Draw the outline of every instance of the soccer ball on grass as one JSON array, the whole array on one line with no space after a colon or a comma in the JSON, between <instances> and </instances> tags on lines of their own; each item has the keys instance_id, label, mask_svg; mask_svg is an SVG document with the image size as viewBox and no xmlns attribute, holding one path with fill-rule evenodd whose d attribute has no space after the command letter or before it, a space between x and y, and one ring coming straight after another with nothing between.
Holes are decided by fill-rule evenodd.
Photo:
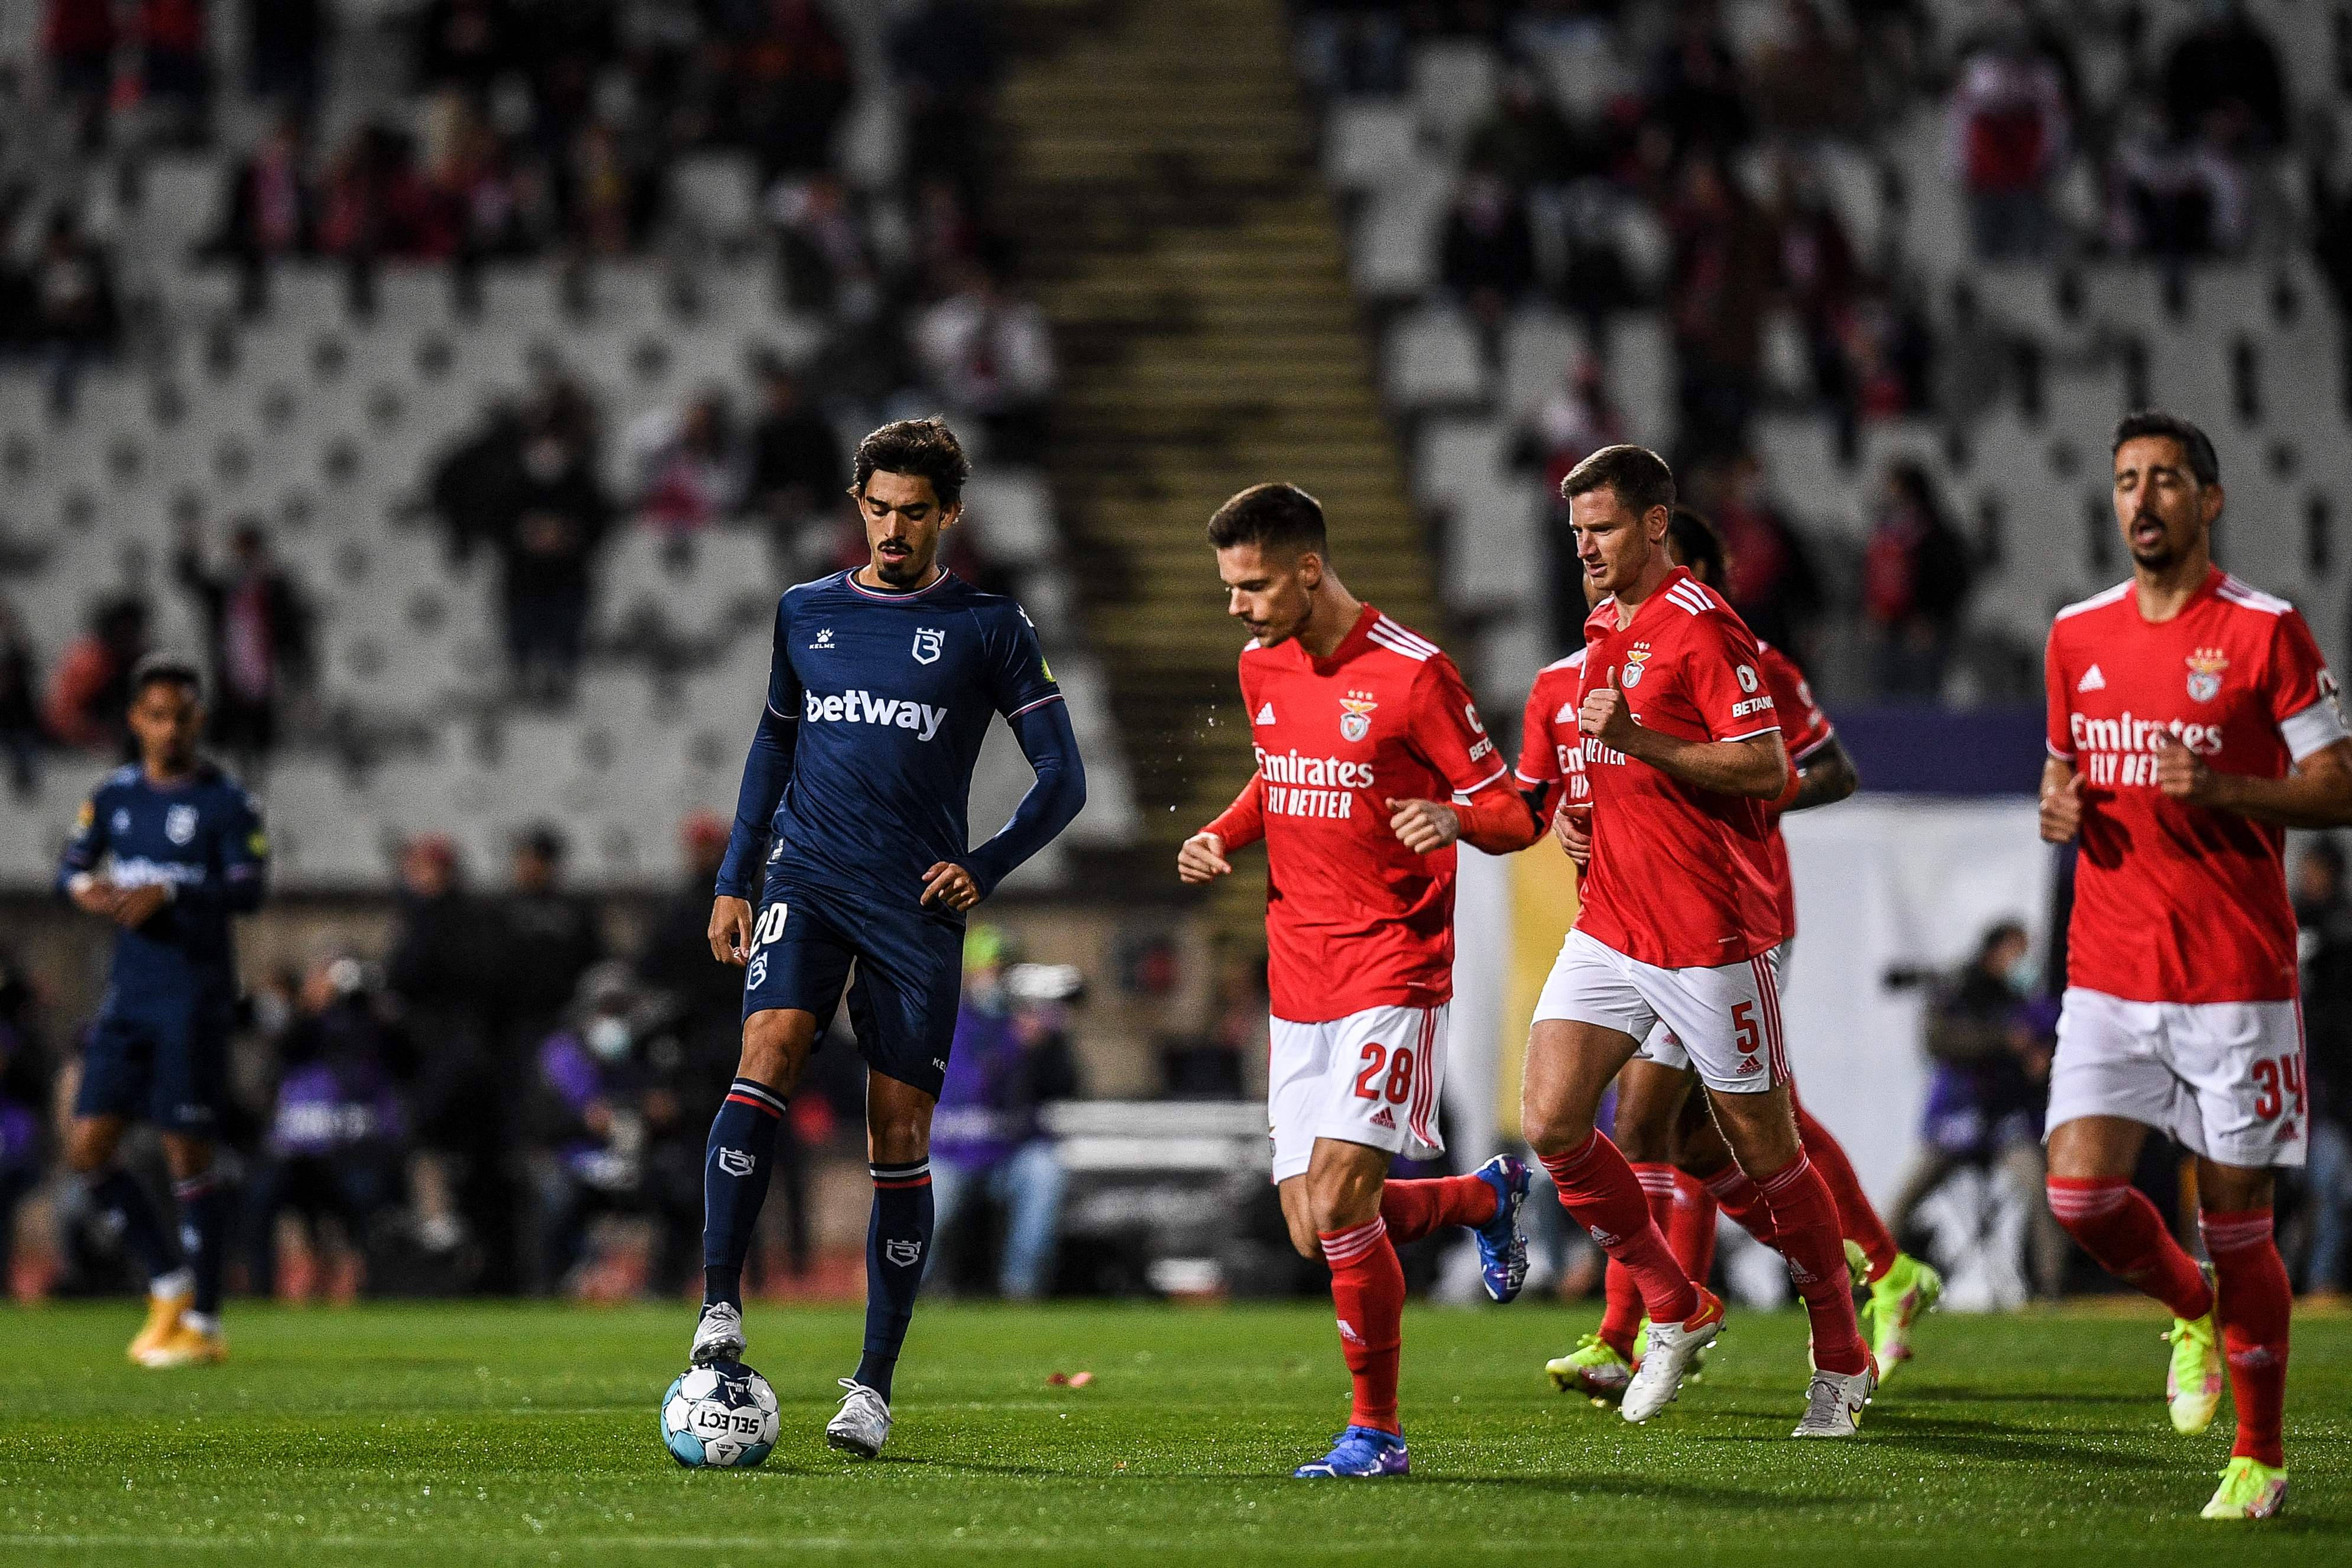
<instances>
[{"instance_id":1,"label":"soccer ball on grass","mask_svg":"<svg viewBox=\"0 0 2352 1568\"><path fill-rule=\"evenodd\" d=\"M679 1465L688 1468L752 1468L765 1460L778 1437L780 1419L777 1399L766 1380L754 1370L739 1363L721 1362L690 1368L671 1384L659 1408L664 1446Z\"/></svg>"}]
</instances>

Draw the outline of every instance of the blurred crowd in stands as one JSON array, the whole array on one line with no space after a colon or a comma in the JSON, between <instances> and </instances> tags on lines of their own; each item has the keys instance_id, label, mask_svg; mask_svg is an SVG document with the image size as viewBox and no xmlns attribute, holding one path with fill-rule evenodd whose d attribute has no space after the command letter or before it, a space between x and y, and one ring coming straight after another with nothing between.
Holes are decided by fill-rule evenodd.
<instances>
[{"instance_id":1,"label":"blurred crowd in stands","mask_svg":"<svg viewBox=\"0 0 2352 1568\"><path fill-rule=\"evenodd\" d=\"M1860 621L1874 690L1898 699L1946 696L1975 562L1930 474L1912 465L1881 474L1863 560L1832 574L1819 570L1804 538L1815 521L1777 517L1754 503L1756 419L1778 404L1828 415L1849 463L1872 424L1926 416L1965 426L2000 395L2006 350L1974 321L1975 300L1940 299L1890 232L1857 234L1833 185L1864 168L1884 212L1918 198L1872 146L1940 103L1947 174L1962 196L1978 259L2063 267L2124 258L2173 267L2308 247L2341 300L2352 300L2352 192L2336 178L2334 121L2323 105L2294 102L2276 39L2236 0L2212 0L2187 27L2159 34L2144 7L2091 13L2026 0L1956 9L1913 0L1788 0L1769 27L1707 0L1658 6L1611 0L1297 0L1302 58L1311 80L1332 97L1387 97L1411 89L1415 45L1460 40L1492 47L1506 64L1495 101L1462 142L1458 185L1438 243L1442 289L1496 341L1514 312L1541 303L1586 319L1594 348L1519 434L1519 462L1547 488L1593 447L1633 433L1604 389L1609 319L1626 309L1664 309L1674 340L1677 466L1735 534L1733 601L1769 637L1807 659L1825 612ZM1617 85L1559 89L1561 60L1625 59ZM1554 619L1568 629L1581 620L1571 563L1559 561ZM1802 391L1792 393L1769 334L1792 324Z\"/></svg>"}]
</instances>

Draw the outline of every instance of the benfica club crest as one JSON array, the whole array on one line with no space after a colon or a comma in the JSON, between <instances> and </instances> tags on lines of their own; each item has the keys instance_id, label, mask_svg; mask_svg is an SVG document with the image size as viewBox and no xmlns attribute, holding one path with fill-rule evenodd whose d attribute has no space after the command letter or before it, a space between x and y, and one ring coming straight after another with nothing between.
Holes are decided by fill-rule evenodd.
<instances>
[{"instance_id":1,"label":"benfica club crest","mask_svg":"<svg viewBox=\"0 0 2352 1568\"><path fill-rule=\"evenodd\" d=\"M2198 648L2188 657L2187 692L2197 702L2210 702L2220 694L2222 676L2228 666L2228 660L2221 649Z\"/></svg>"},{"instance_id":2,"label":"benfica club crest","mask_svg":"<svg viewBox=\"0 0 2352 1568\"><path fill-rule=\"evenodd\" d=\"M1359 690L1350 692L1339 701L1343 713L1340 722L1340 731L1344 740L1351 743L1362 742L1369 733L1370 716L1378 705L1370 693Z\"/></svg>"},{"instance_id":3,"label":"benfica club crest","mask_svg":"<svg viewBox=\"0 0 2352 1568\"><path fill-rule=\"evenodd\" d=\"M1643 678L1646 661L1651 656L1651 650L1646 643L1640 643L1626 654L1620 671L1620 684L1622 688L1629 689L1638 685Z\"/></svg>"}]
</instances>

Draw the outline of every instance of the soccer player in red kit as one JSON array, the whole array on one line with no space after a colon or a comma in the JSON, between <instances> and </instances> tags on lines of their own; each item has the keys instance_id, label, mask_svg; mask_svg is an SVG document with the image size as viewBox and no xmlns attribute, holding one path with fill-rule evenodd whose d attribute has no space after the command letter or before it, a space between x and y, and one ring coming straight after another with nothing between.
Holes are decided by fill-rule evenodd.
<instances>
[{"instance_id":1,"label":"soccer player in red kit","mask_svg":"<svg viewBox=\"0 0 2352 1568\"><path fill-rule=\"evenodd\" d=\"M1665 542L1675 495L1671 470L1646 448L1615 445L1586 458L1561 484L1586 575L1605 595L1588 619L1577 718L1593 808L1580 907L1535 1011L1523 1087L1523 1127L1570 1212L1634 1279L1653 1322L1646 1352L1625 1390L1621 1413L1638 1423L1662 1411L1722 1323L1722 1304L1677 1263L1623 1154L1593 1123L1603 1092L1662 1022L1686 1048L1735 1158L1764 1194L1773 1235L1811 1316L1815 1369L1798 1436L1851 1436L1876 1381L1871 1355L1858 1332L1833 1200L1801 1148L1790 1104L1770 954L1784 934L1767 847L1766 804L1785 793L1790 769L1754 638L1720 596L1671 562Z\"/></svg>"},{"instance_id":2,"label":"soccer player in red kit","mask_svg":"<svg viewBox=\"0 0 2352 1568\"><path fill-rule=\"evenodd\" d=\"M1517 1226L1529 1175L1519 1160L1501 1155L1472 1174L1414 1182L1385 1180L1394 1157L1433 1158L1444 1152L1438 1126L1451 989L1455 840L1506 853L1533 841L1541 828L1516 792L1455 667L1435 646L1352 596L1331 568L1321 506L1295 486L1265 483L1239 492L1216 512L1209 530L1232 613L1254 636L1240 659L1240 682L1259 765L1234 805L1182 846L1178 871L1191 884L1230 872L1229 854L1263 837L1267 850L1272 1168L1293 1245L1329 1265L1340 1339L1355 1392L1349 1424L1327 1457L1298 1468L1298 1478L1399 1476L1410 1470L1396 1405L1404 1280L1393 1245L1454 1224L1475 1230L1488 1293L1507 1302L1524 1283L1527 1250Z\"/></svg>"},{"instance_id":3,"label":"soccer player in red kit","mask_svg":"<svg viewBox=\"0 0 2352 1568\"><path fill-rule=\"evenodd\" d=\"M2333 679L2301 615L2213 565L2210 532L2225 502L2212 444L2189 422L2147 411L2123 419L2114 441L2114 507L2134 565L2131 579L2058 613L2047 648L2048 750L2040 805L2043 838L2077 844L2067 971L2048 1109L2049 1196L2057 1220L2110 1272L2166 1304L2176 1317L2168 1392L2173 1426L2186 1435L2203 1431L2218 1409L2225 1355L2236 1401L2237 1438L2206 1519L2268 1518L2283 1504L2287 1485L2281 1435L2291 1311L2288 1279L2273 1237L2273 1170L2304 1165L2308 1137L2294 919L2283 870L2283 830L2352 824L2352 752ZM2197 1155L2200 1223L2212 1267L2203 1270L2172 1238L2162 1214L2128 1181L2149 1128L2165 1131Z\"/></svg>"},{"instance_id":4,"label":"soccer player in red kit","mask_svg":"<svg viewBox=\"0 0 2352 1568\"><path fill-rule=\"evenodd\" d=\"M1711 1270L1718 1204L1759 1240L1770 1245L1769 1214L1761 1192L1740 1170L1692 1086L1691 1060L1678 1040L1661 1025L1618 1078L1613 1135L1648 1196L1654 1215L1687 1275L1703 1284ZM1853 1273L1868 1292L1862 1317L1882 1378L1909 1354L1909 1330L1940 1296L1941 1277L1924 1262L1902 1252L1864 1192L1842 1144L1794 1096L1790 1100L1803 1150L1832 1192ZM1796 929L1793 883L1779 818L1843 800L1858 787L1858 775L1797 665L1785 653L1759 640L1760 671L1781 721L1793 772L1786 791L1768 806L1769 862L1785 936L1774 955L1775 981L1783 982ZM1642 1299L1627 1269L1612 1260L1607 1271L1603 1321L1573 1350L1546 1364L1555 1386L1604 1401L1621 1396L1638 1357ZM1584 657L1581 650L1540 674L1528 701L1517 777L1540 811L1573 757L1581 784L1574 684ZM1721 537L1700 513L1674 507L1665 542L1671 559L1710 589L1726 581L1727 563ZM1558 819L1562 845L1580 866L1590 845L1571 787Z\"/></svg>"}]
</instances>

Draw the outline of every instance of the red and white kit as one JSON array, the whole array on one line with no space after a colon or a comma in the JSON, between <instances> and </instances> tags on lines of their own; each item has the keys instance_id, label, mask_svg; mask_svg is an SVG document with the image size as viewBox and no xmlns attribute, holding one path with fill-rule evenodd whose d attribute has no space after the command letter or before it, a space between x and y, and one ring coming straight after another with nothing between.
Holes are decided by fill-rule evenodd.
<instances>
[{"instance_id":1,"label":"red and white kit","mask_svg":"<svg viewBox=\"0 0 2352 1568\"><path fill-rule=\"evenodd\" d=\"M1645 1040L1662 1024L1684 1043L1705 1084L1721 1092L1762 1092L1788 1078L1769 954L1783 934L1764 803L1695 788L1580 735L1578 739L1595 809L1579 915L1547 982L1535 1016L1591 1022ZM1781 728L1756 641L1721 597L1677 568L1622 629L1614 599L1604 601L1586 621L1587 650L1572 702L1552 703L1554 746L1566 742L1586 693L1614 678L1634 719L1645 728L1698 742L1749 739Z\"/></svg>"},{"instance_id":2,"label":"red and white kit","mask_svg":"<svg viewBox=\"0 0 2352 1568\"><path fill-rule=\"evenodd\" d=\"M1252 724L1258 770L1236 805L1210 826L1228 852L1262 836L1266 839L1271 1050L1268 1093L1276 1181L1304 1173L1318 1136L1430 1158L1444 1151L1438 1123L1452 985L1454 849L1423 856L1404 847L1391 829L1388 799L1468 800L1507 788L1506 768L1454 665L1437 647L1368 605L1329 659L1316 659L1295 639L1242 653L1239 681Z\"/></svg>"},{"instance_id":3,"label":"red and white kit","mask_svg":"<svg viewBox=\"0 0 2352 1568\"><path fill-rule=\"evenodd\" d=\"M2082 779L2082 811L2064 994L2048 1116L2050 1127L2089 1114L2125 1117L2160 1129L2210 1159L2247 1167L2303 1164L2307 1131L2294 918L2285 885L2282 828L2164 797L2157 784L2158 737L2172 734L2216 772L2273 778L2347 735L2333 679L2303 618L2287 602L2257 591L2216 568L2176 618L2149 624L2129 581L2059 612L2046 658L2049 752Z\"/></svg>"}]
</instances>

